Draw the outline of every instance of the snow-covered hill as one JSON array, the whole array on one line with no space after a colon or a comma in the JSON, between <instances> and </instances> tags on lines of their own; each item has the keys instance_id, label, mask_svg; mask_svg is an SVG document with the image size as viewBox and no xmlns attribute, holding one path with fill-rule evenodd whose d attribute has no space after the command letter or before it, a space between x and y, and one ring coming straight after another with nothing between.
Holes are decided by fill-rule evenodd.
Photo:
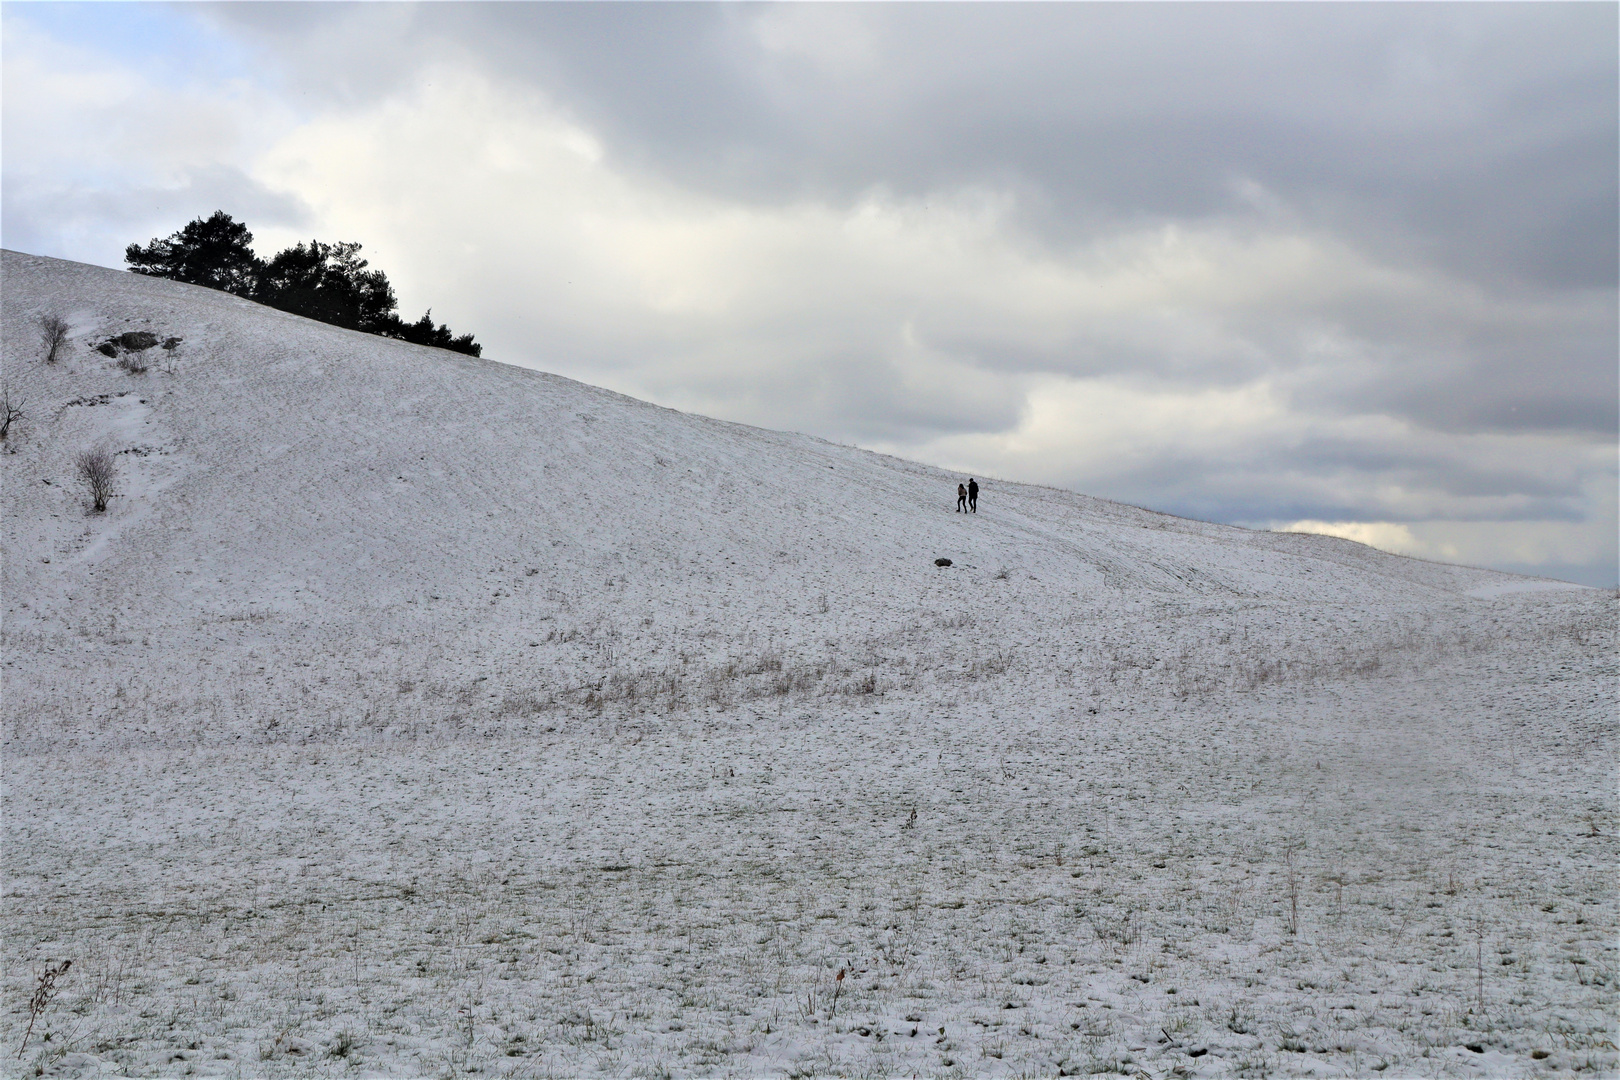
<instances>
[{"instance_id":1,"label":"snow-covered hill","mask_svg":"<svg viewBox=\"0 0 1620 1080\"><path fill-rule=\"evenodd\" d=\"M1151 1069L1366 1071L1395 1060L1412 1072L1436 1025L1508 1024L1487 1060L1500 1071L1537 1070L1535 1031L1555 1014L1590 1032L1547 1063L1616 1062L1603 1007L1614 1003L1613 794L1606 781L1615 707L1613 596L1500 573L1403 559L1335 538L1245 531L985 477L977 515L953 513L956 474L847 447L674 412L551 375L331 328L203 288L8 252L3 260L3 378L24 409L0 456L4 494L7 1032L20 1039L31 980L47 957L79 957L79 1043L36 1044L49 1068L171 1070L202 1054L206 1071L298 1071L318 1052L335 1068L692 1072ZM88 513L74 458L95 445L114 451L119 482L107 513ZM1504 951L1455 965L1463 897ZM137 374L94 346L138 330L160 339ZM1379 989L1420 1005L1421 984L1449 1010L1382 1016ZM38 324L52 314L71 326L60 360L46 364ZM1476 967L1489 962L1492 996L1472 1019ZM1544 852L1541 814L1570 844ZM1291 950L1277 988L1250 993ZM139 969L139 990L108 981Z\"/></svg>"},{"instance_id":2,"label":"snow-covered hill","mask_svg":"<svg viewBox=\"0 0 1620 1080\"><path fill-rule=\"evenodd\" d=\"M1505 577L1389 556L1342 540L1210 526L1045 488L987 481L979 515L953 513L957 475L845 447L673 412L553 376L327 327L213 291L93 267L5 254L5 378L29 411L6 459L6 625L12 637L12 746L115 745L144 741L282 738L458 725L484 730L557 722L589 692L651 673L678 675L677 702L728 689L730 667L770 664L812 697L858 683L891 687L939 673L1021 651L1106 644L1090 627L1151 610L1173 619L1205 609L1268 610L1278 622L1244 629L1314 641L1305 607L1424 610ZM118 453L120 488L106 515L86 514L74 455L98 443ZM132 376L91 347L111 336L143 330L181 343L152 350L154 369ZM40 364L37 319L49 312L67 317L73 334L58 364ZM1194 648L1214 628L1196 616L1183 635Z\"/></svg>"}]
</instances>

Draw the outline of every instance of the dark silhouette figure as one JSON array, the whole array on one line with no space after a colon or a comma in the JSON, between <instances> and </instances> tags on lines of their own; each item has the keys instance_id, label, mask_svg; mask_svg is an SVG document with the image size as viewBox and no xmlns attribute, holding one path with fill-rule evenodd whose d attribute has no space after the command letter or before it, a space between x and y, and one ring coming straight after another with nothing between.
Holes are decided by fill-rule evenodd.
<instances>
[{"instance_id":1,"label":"dark silhouette figure","mask_svg":"<svg viewBox=\"0 0 1620 1080\"><path fill-rule=\"evenodd\" d=\"M967 498L970 512L976 513L979 487L975 479L970 478L967 487Z\"/></svg>"},{"instance_id":2,"label":"dark silhouette figure","mask_svg":"<svg viewBox=\"0 0 1620 1080\"><path fill-rule=\"evenodd\" d=\"M957 512L966 512L968 497L968 492L966 487L959 483L958 487Z\"/></svg>"}]
</instances>

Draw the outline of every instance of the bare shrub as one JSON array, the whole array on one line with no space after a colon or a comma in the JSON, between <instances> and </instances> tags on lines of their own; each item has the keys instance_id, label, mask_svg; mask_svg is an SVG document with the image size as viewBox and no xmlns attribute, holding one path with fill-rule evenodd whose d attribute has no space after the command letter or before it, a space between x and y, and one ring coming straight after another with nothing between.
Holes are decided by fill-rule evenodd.
<instances>
[{"instance_id":1,"label":"bare shrub","mask_svg":"<svg viewBox=\"0 0 1620 1080\"><path fill-rule=\"evenodd\" d=\"M8 437L10 428L14 422L19 421L25 417L23 407L26 402L22 399L13 399L8 388L0 390L0 441Z\"/></svg>"},{"instance_id":2,"label":"bare shrub","mask_svg":"<svg viewBox=\"0 0 1620 1080\"><path fill-rule=\"evenodd\" d=\"M120 357L117 363L118 367L131 374L143 374L149 370L150 362L142 352L127 352Z\"/></svg>"},{"instance_id":3,"label":"bare shrub","mask_svg":"<svg viewBox=\"0 0 1620 1080\"><path fill-rule=\"evenodd\" d=\"M55 315L45 315L40 320L43 345L46 351L45 363L54 363L59 357L60 352L68 337L69 327L66 321Z\"/></svg>"},{"instance_id":4,"label":"bare shrub","mask_svg":"<svg viewBox=\"0 0 1620 1080\"><path fill-rule=\"evenodd\" d=\"M105 512L108 499L113 495L116 473L113 455L104 447L95 447L81 453L76 460L77 473L90 494L95 512Z\"/></svg>"},{"instance_id":5,"label":"bare shrub","mask_svg":"<svg viewBox=\"0 0 1620 1080\"><path fill-rule=\"evenodd\" d=\"M56 981L69 970L72 964L71 958L56 965L47 964L38 978L34 992L29 1004L29 1022L17 1054L18 1059L22 1057L36 1023L48 1008L56 993Z\"/></svg>"}]
</instances>

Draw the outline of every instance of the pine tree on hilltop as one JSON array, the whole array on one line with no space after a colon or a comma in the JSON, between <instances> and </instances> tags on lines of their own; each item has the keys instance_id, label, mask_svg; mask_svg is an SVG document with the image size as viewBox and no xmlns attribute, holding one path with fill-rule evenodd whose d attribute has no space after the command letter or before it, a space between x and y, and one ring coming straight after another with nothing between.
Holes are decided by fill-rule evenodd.
<instances>
[{"instance_id":1,"label":"pine tree on hilltop","mask_svg":"<svg viewBox=\"0 0 1620 1080\"><path fill-rule=\"evenodd\" d=\"M285 311L341 327L478 356L482 350L472 334L455 335L446 324L434 324L430 310L418 321L408 324L397 315L395 293L382 270L368 269L368 261L358 256L362 245L352 242L296 244L265 262L251 250L252 233L221 210L206 219L198 218L166 239L155 239L146 247L130 244L124 254L132 272L167 278L230 292Z\"/></svg>"},{"instance_id":2,"label":"pine tree on hilltop","mask_svg":"<svg viewBox=\"0 0 1620 1080\"><path fill-rule=\"evenodd\" d=\"M334 325L371 333L385 333L397 323L395 294L384 272L367 269L369 263L358 255L362 245L350 242L327 244L313 239L307 247L302 242L275 255L261 272L253 297L261 303Z\"/></svg>"},{"instance_id":3,"label":"pine tree on hilltop","mask_svg":"<svg viewBox=\"0 0 1620 1080\"><path fill-rule=\"evenodd\" d=\"M448 349L476 356L481 355L481 345L475 342L473 334L454 335L447 324L434 325L430 308L416 323L406 323L396 318L394 327L385 331L381 331L384 335L417 344Z\"/></svg>"},{"instance_id":4,"label":"pine tree on hilltop","mask_svg":"<svg viewBox=\"0 0 1620 1080\"><path fill-rule=\"evenodd\" d=\"M198 218L166 239L155 238L145 248L133 243L126 248L125 259L134 273L168 278L232 293L244 297L252 295L264 264L250 247L253 237L245 224L236 222L221 210L206 219Z\"/></svg>"}]
</instances>

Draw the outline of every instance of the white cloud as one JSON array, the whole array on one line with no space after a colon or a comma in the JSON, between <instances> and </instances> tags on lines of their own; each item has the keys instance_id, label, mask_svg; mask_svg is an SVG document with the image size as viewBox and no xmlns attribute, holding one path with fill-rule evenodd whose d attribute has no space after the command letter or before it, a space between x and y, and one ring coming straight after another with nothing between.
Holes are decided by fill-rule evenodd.
<instances>
[{"instance_id":1,"label":"white cloud","mask_svg":"<svg viewBox=\"0 0 1620 1080\"><path fill-rule=\"evenodd\" d=\"M1146 466L1166 456L1193 455L1214 459L1239 453L1258 437L1273 442L1279 429L1299 426L1265 382L1232 388L1179 389L1136 385L1120 378L1080 380L1049 376L1033 381L1020 422L1008 431L942 436L919 448L928 456L958 468L1070 486L1080 471L1094 481Z\"/></svg>"},{"instance_id":2,"label":"white cloud","mask_svg":"<svg viewBox=\"0 0 1620 1080\"><path fill-rule=\"evenodd\" d=\"M1388 522L1357 522L1351 521L1333 522L1302 520L1283 525L1277 531L1319 534L1347 539L1393 553L1408 555L1429 555L1428 546L1414 536L1411 527L1405 524ZM1449 554L1455 558L1455 548Z\"/></svg>"},{"instance_id":3,"label":"white cloud","mask_svg":"<svg viewBox=\"0 0 1620 1080\"><path fill-rule=\"evenodd\" d=\"M985 381L969 372L997 371L1017 382L1029 373L1071 368L1118 372L1149 365L1196 383L1216 367L1264 369L1276 359L1245 327L1264 312L1309 311L1331 300L1412 303L1414 295L1454 296L1456 287L1377 265L1333 238L1297 232L1170 226L1122 231L1058 253L1020 232L1013 195L979 186L901 198L877 188L847 206L811 201L748 206L696 193L614 167L595 136L533 96L516 96L469 72L441 67L410 94L364 110L330 113L291 132L257 162L256 175L315 207L324 231L365 240L377 263L388 268L409 308L432 302L439 313L478 323L501 356L553 366L558 356L519 343L576 343L620 388L662 395L712 379L781 381L783 367L849 362L903 366L925 352L944 366L938 378ZM1313 323L1294 330L1320 337L1326 332Z\"/></svg>"},{"instance_id":4,"label":"white cloud","mask_svg":"<svg viewBox=\"0 0 1620 1080\"><path fill-rule=\"evenodd\" d=\"M110 265L120 265L124 244L146 240L156 228L171 232L186 217L213 211L210 200L227 196L263 208L278 206L286 213L296 212L250 182L240 166L295 123L292 110L247 80L177 88L152 82L137 65L59 41L9 11L0 15L4 47L3 84L4 187L6 242L32 247L49 244L51 254ZM109 224L122 230L109 236Z\"/></svg>"},{"instance_id":5,"label":"white cloud","mask_svg":"<svg viewBox=\"0 0 1620 1080\"><path fill-rule=\"evenodd\" d=\"M878 46L870 23L858 10L844 5L822 4L765 5L751 12L751 30L757 42L766 52L804 58L831 76L840 77L872 68L879 60Z\"/></svg>"},{"instance_id":6,"label":"white cloud","mask_svg":"<svg viewBox=\"0 0 1620 1080\"><path fill-rule=\"evenodd\" d=\"M1590 510L1584 520L1453 520L1442 518L1414 522L1302 520L1273 525L1279 531L1316 533L1349 539L1394 553L1481 566L1511 566L1517 569L1540 568L1556 577L1572 568L1591 568L1594 583L1613 585L1613 580L1603 581L1602 569L1613 568L1620 555L1615 531L1605 526L1615 519L1617 496L1612 476L1595 475L1585 488L1583 503Z\"/></svg>"}]
</instances>

